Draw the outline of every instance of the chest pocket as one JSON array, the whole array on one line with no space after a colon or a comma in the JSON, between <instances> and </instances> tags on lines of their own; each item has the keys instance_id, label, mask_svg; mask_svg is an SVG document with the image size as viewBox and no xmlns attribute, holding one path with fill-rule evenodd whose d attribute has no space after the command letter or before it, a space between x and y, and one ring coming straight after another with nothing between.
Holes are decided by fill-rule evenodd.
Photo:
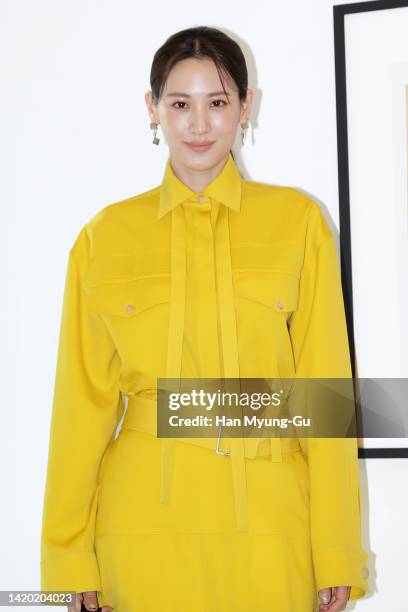
<instances>
[{"instance_id":1,"label":"chest pocket","mask_svg":"<svg viewBox=\"0 0 408 612\"><path fill-rule=\"evenodd\" d=\"M158 261L157 257L150 260L150 267L146 263L146 258L140 261L137 257L121 256L104 257L103 260L97 259L91 263L83 283L83 287L89 311L93 313L116 317L132 319L148 312L156 306L168 303L170 299L170 274L156 269L163 270L164 265L155 265ZM163 257L168 255L163 253Z\"/></svg>"},{"instance_id":2,"label":"chest pocket","mask_svg":"<svg viewBox=\"0 0 408 612\"><path fill-rule=\"evenodd\" d=\"M297 310L299 302L299 296L300 276L304 253L303 243L295 241L287 241L268 244L247 244L232 249L233 269L233 277L235 292L238 299L250 302L255 306L263 307L283 316L288 320L292 313Z\"/></svg>"},{"instance_id":3,"label":"chest pocket","mask_svg":"<svg viewBox=\"0 0 408 612\"><path fill-rule=\"evenodd\" d=\"M123 279L113 282L109 282L93 287L88 288L85 292L87 297L88 308L90 312L124 318L132 318L136 317L158 305L170 302L170 281L167 275L158 276L152 275L153 276L128 279Z\"/></svg>"},{"instance_id":4,"label":"chest pocket","mask_svg":"<svg viewBox=\"0 0 408 612\"><path fill-rule=\"evenodd\" d=\"M255 305L267 308L277 313L281 313L288 319L292 313L298 308L299 298L299 277L293 274L281 272L265 270L235 270L233 273L235 290L237 298L251 302Z\"/></svg>"}]
</instances>

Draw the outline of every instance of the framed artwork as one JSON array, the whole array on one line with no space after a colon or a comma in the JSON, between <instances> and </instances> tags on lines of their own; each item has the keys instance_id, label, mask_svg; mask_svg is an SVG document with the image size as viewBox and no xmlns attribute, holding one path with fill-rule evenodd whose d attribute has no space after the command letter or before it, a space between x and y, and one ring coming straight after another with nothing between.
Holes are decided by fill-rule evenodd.
<instances>
[{"instance_id":1,"label":"framed artwork","mask_svg":"<svg viewBox=\"0 0 408 612\"><path fill-rule=\"evenodd\" d=\"M341 271L353 372L362 393L357 404L363 425L359 451L359 457L408 457L408 250L408 2L395 2L391 0L337 5L333 7L334 25L340 233ZM376 425L369 436L367 430L375 420Z\"/></svg>"}]
</instances>

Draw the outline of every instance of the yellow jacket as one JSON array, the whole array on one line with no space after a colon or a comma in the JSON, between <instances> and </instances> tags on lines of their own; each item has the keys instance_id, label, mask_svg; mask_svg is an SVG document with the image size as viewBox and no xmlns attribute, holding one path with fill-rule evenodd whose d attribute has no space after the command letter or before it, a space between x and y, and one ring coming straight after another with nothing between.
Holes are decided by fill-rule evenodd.
<instances>
[{"instance_id":1,"label":"yellow jacket","mask_svg":"<svg viewBox=\"0 0 408 612\"><path fill-rule=\"evenodd\" d=\"M99 480L104 457L123 414L125 395L130 399L123 426L156 434L156 378L200 377L204 378L351 377L351 372L344 309L335 240L316 202L294 188L270 185L242 179L231 154L220 174L198 195L175 177L168 159L162 184L152 190L103 208L81 229L69 253L57 361L41 539L41 589L100 590L101 583L94 546ZM362 549L357 445L355 439L301 439L309 467L312 556L318 591L326 586L351 585L351 600L363 596L367 590L367 553ZM273 462L300 443L297 439L246 440L224 438L222 449L230 453L237 527L242 533L249 530L244 460L270 453ZM215 439L163 440L162 451L160 502L170 504L174 444L189 443L215 448ZM201 264L199 277L188 274L191 259ZM214 235L214 249L207 248Z\"/></svg>"}]
</instances>

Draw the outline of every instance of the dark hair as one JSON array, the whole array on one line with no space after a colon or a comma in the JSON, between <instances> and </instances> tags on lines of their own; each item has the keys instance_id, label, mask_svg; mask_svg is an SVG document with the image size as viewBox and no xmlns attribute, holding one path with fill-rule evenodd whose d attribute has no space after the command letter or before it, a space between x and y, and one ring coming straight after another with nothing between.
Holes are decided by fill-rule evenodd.
<instances>
[{"instance_id":1,"label":"dark hair","mask_svg":"<svg viewBox=\"0 0 408 612\"><path fill-rule=\"evenodd\" d=\"M156 52L153 59L150 75L150 84L152 92L152 97L155 104L159 101L168 76L174 65L181 60L189 58L208 58L213 60L219 74L223 89L228 99L228 95L225 89L223 77L226 72L232 78L237 87L240 101L245 99L248 86L248 73L245 58L239 45L231 38L220 30L206 26L198 26L179 31L170 36Z\"/></svg>"}]
</instances>

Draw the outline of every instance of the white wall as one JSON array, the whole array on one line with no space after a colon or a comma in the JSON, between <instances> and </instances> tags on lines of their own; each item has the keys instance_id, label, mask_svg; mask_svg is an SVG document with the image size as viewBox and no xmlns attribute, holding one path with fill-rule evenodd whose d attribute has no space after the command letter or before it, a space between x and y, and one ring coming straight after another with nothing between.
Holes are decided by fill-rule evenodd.
<instances>
[{"instance_id":1,"label":"white wall","mask_svg":"<svg viewBox=\"0 0 408 612\"><path fill-rule=\"evenodd\" d=\"M7 234L1 245L2 279L6 278L7 295L2 304L4 335L1 370L4 374L2 412L5 435L0 446L3 492L0 513L1 554L0 589L39 589L39 533L62 292L68 251L82 225L103 206L156 186L161 180L167 153L165 146L154 147L143 96L147 88L152 55L170 34L185 27L204 24L222 28L236 37L247 57L251 84L258 96L253 115L253 139L250 132L239 159L245 175L250 179L299 187L319 201L334 230L338 227L337 165L332 3L326 0L294 1L253 0L249 3L180 0L176 3L161 1L148 5L131 0L0 0L1 111L2 133L1 216L7 220ZM374 595L347 608L375 611L402 612L408 609L408 595L404 582L406 527L402 518L408 514L408 492L403 485L407 477L407 459L360 461L364 510L364 542L370 554L370 580Z\"/></svg>"}]
</instances>

